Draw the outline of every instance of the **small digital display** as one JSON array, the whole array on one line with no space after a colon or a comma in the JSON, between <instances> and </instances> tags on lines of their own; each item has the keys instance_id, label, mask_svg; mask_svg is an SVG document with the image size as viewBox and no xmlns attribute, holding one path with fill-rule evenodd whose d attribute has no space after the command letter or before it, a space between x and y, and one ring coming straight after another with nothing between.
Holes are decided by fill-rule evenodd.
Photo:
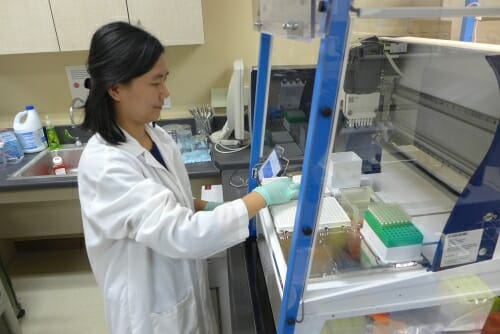
<instances>
[{"instance_id":1,"label":"small digital display","mask_svg":"<svg viewBox=\"0 0 500 334\"><path fill-rule=\"evenodd\" d=\"M259 182L262 183L262 180L266 178L270 178L279 176L283 173L284 169L280 159L276 150L274 149L267 158L262 165L258 171Z\"/></svg>"}]
</instances>

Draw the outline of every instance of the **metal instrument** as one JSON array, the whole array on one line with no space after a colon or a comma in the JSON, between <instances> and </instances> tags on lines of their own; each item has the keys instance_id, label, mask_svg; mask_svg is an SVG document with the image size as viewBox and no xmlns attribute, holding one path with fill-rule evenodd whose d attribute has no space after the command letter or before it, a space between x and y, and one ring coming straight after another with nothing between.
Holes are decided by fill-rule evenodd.
<instances>
[{"instance_id":1,"label":"metal instrument","mask_svg":"<svg viewBox=\"0 0 500 334\"><path fill-rule=\"evenodd\" d=\"M211 124L213 117L213 110L211 106L207 105L203 105L199 106L195 106L188 109L191 114L195 120L196 134L204 135L208 136L212 133Z\"/></svg>"}]
</instances>

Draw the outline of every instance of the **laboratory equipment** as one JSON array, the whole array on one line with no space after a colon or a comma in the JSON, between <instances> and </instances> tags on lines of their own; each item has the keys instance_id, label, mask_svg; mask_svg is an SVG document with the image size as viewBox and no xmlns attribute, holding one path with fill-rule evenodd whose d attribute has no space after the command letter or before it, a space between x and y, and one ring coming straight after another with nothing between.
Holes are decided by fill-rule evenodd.
<instances>
[{"instance_id":1,"label":"laboratory equipment","mask_svg":"<svg viewBox=\"0 0 500 334\"><path fill-rule=\"evenodd\" d=\"M357 324L372 328L382 326L377 314L382 313L385 321L402 333L421 330L440 331L477 331L481 329L494 299L500 292L499 250L497 245L500 226L500 185L498 157L500 153L499 66L500 48L496 46L409 37L394 38L378 37L368 39L354 45L342 44L352 32L348 30L352 16L387 15L391 17L412 17L412 9L390 8L370 11L348 7L348 1L338 1L328 9L331 18L325 31L329 37L322 40L316 75L316 81L309 118L301 186L292 232L280 233L276 226L272 208L260 210L256 224L257 241L274 318L279 333L318 333L334 319L360 319ZM355 152L362 160L360 184L329 194L324 193L326 171L330 169L332 155L339 152ZM353 222L347 222L327 233L319 225L322 209L333 196ZM385 237L386 227L404 227L403 234L409 239L399 246L407 248L394 251L388 247L395 239ZM400 221L373 220L369 212L377 211L377 205L389 207L405 220ZM263 73L270 70L268 61L270 37L262 35L261 42ZM421 11L412 8L417 15L454 15L467 13L466 9L433 12L426 8ZM256 93L256 117L266 107ZM354 195L344 192L351 189L361 190L358 204ZM329 147L318 145L324 137L329 137ZM335 241L327 242L328 233L336 233ZM371 82L364 81L367 73Z\"/></svg>"},{"instance_id":2,"label":"laboratory equipment","mask_svg":"<svg viewBox=\"0 0 500 334\"><path fill-rule=\"evenodd\" d=\"M364 220L353 224L349 221L336 230L338 244L329 246L319 235L315 237L309 275L302 301L305 319L309 319L309 325L296 324L296 330L310 329L330 317L347 318L371 313L370 308L378 304L377 310L396 313L419 307L435 307L441 318L428 326L441 324L443 329L460 328L446 312L451 302L470 292L465 288L458 293L442 286L443 281L472 273L496 296L500 291L500 273L491 262L500 261L496 254L499 221L497 214L500 210L499 179L492 176L499 167L488 155L497 150L499 115L497 107L500 101L498 80L488 58L500 55L500 47L418 38L379 38L377 42L388 47L393 43L405 43L406 51L375 58L381 68L381 98L391 100L391 108L379 108L379 101L372 101L374 113L370 122L353 127L345 119L345 113L339 113L339 123L325 171L337 170L334 157L340 153L361 155L366 146L377 146L379 168L377 172L359 166L344 170L357 173L356 182L342 191L370 186L373 190L365 199ZM265 268L272 269L265 273L276 321L282 299L292 236L297 231L288 231L286 247L283 236L276 228L273 209L259 215L257 229L264 237L258 242ZM381 206L404 218L396 223L373 218ZM361 139L354 147L344 144L365 135L368 127L370 141L363 147ZM324 265L326 255L316 252L319 241L333 253L326 257L329 266ZM353 206L347 205L341 193L331 193L351 212ZM485 304L480 304L478 317L483 320L475 325L483 326ZM455 212L461 209L473 218L464 221ZM323 195L319 202L322 208L330 197ZM338 152L339 147L351 147L354 151ZM319 224L316 233L324 233ZM356 278L348 275L358 271ZM482 177L473 181L478 172ZM489 296L483 303L492 302ZM393 70L396 65L401 74ZM482 196L473 194L483 192Z\"/></svg>"},{"instance_id":3,"label":"laboratory equipment","mask_svg":"<svg viewBox=\"0 0 500 334\"><path fill-rule=\"evenodd\" d=\"M197 135L202 135L206 136L210 135L212 131L211 128L211 124L213 117L213 110L211 106L206 105L202 106L198 106L192 107L188 109L195 121L195 131Z\"/></svg>"},{"instance_id":4,"label":"laboratory equipment","mask_svg":"<svg viewBox=\"0 0 500 334\"><path fill-rule=\"evenodd\" d=\"M327 186L330 191L334 192L344 188L359 188L361 184L362 159L354 152L334 152L331 156L331 166L327 171Z\"/></svg>"},{"instance_id":5,"label":"laboratory equipment","mask_svg":"<svg viewBox=\"0 0 500 334\"><path fill-rule=\"evenodd\" d=\"M187 163L193 163L200 162L211 161L211 157L210 152L207 141L207 137L204 135L193 135L192 138L192 152L188 155L189 159L183 160Z\"/></svg>"},{"instance_id":6,"label":"laboratory equipment","mask_svg":"<svg viewBox=\"0 0 500 334\"><path fill-rule=\"evenodd\" d=\"M177 143L180 149L182 155L183 154L190 153L192 150L192 130L190 125L188 124L182 124L184 125L180 125L176 132Z\"/></svg>"},{"instance_id":7,"label":"laboratory equipment","mask_svg":"<svg viewBox=\"0 0 500 334\"><path fill-rule=\"evenodd\" d=\"M193 135L192 132L191 125L187 124L175 124L168 124L161 127L172 137L172 138L178 145L183 160L185 164L193 163L211 161L210 152L207 141L207 136L203 134Z\"/></svg>"},{"instance_id":8,"label":"laboratory equipment","mask_svg":"<svg viewBox=\"0 0 500 334\"><path fill-rule=\"evenodd\" d=\"M270 179L281 176L285 172L288 165L288 160L283 156L284 150L281 146L276 146L264 161L257 171L259 182L261 184L265 183L266 179Z\"/></svg>"},{"instance_id":9,"label":"laboratory equipment","mask_svg":"<svg viewBox=\"0 0 500 334\"><path fill-rule=\"evenodd\" d=\"M273 65L270 69L267 102L266 128L265 132L266 144L271 145L283 143L286 141L278 141L275 139L281 132L289 132L291 141L296 143L302 156L305 146L305 140L307 133L307 124L311 103L315 72L315 66L311 65ZM253 119L255 108L254 102L256 96L258 67L252 67L249 80L250 90L249 119ZM253 127L252 121L249 128Z\"/></svg>"},{"instance_id":10,"label":"laboratory equipment","mask_svg":"<svg viewBox=\"0 0 500 334\"><path fill-rule=\"evenodd\" d=\"M412 261L422 261L421 248L423 239L423 235L413 224L410 217L406 213L398 204L374 203L369 205L364 215L364 219L365 223L361 229L361 234L364 238L367 245L373 252L375 256L379 259L381 263L408 263Z\"/></svg>"},{"instance_id":11,"label":"laboratory equipment","mask_svg":"<svg viewBox=\"0 0 500 334\"><path fill-rule=\"evenodd\" d=\"M248 142L249 136L248 132L245 132L244 127L244 107L245 103L244 98L244 84L243 80L244 72L244 65L242 59L234 60L233 66L233 70L228 89L226 105L226 115L227 119L222 129L214 132L210 136L210 140L214 143L218 143L224 139L228 139L234 131L234 139L240 141L242 144Z\"/></svg>"},{"instance_id":12,"label":"laboratory equipment","mask_svg":"<svg viewBox=\"0 0 500 334\"><path fill-rule=\"evenodd\" d=\"M326 1L319 1L321 10L317 10L315 3L317 1L285 0L275 0L271 6L263 1L254 1L253 12L254 28L258 31L264 33L274 34L292 39L301 40L310 40L315 37L321 35L320 24L321 14L325 11Z\"/></svg>"}]
</instances>

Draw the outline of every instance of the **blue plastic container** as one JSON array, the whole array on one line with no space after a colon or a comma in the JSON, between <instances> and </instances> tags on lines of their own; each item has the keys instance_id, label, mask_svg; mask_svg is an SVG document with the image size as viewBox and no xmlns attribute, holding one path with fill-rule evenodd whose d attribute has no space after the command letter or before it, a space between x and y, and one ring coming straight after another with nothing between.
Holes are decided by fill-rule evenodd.
<instances>
[{"instance_id":1,"label":"blue plastic container","mask_svg":"<svg viewBox=\"0 0 500 334\"><path fill-rule=\"evenodd\" d=\"M0 130L0 136L4 144L3 150L6 158L6 162L10 164L15 164L22 160L24 156L23 150L14 132L9 130Z\"/></svg>"}]
</instances>

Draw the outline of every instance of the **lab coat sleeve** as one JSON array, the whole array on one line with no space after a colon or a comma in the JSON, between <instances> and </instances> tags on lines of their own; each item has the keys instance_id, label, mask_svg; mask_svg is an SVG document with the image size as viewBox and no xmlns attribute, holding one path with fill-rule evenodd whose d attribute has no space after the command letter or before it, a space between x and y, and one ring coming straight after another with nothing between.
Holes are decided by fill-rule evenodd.
<instances>
[{"instance_id":1,"label":"lab coat sleeve","mask_svg":"<svg viewBox=\"0 0 500 334\"><path fill-rule=\"evenodd\" d=\"M83 214L88 223L93 225L93 229L100 230L105 239L133 239L166 256L174 258L204 258L243 241L248 235L248 212L245 205L241 199L230 202L220 206L213 211L203 211L194 213L192 209L180 205L174 193L166 186L144 176L138 167L133 165L128 157L117 155L112 157L113 162L105 165L97 175L83 174L79 181L83 187L96 190L88 194L81 188L81 197Z\"/></svg>"}]
</instances>

